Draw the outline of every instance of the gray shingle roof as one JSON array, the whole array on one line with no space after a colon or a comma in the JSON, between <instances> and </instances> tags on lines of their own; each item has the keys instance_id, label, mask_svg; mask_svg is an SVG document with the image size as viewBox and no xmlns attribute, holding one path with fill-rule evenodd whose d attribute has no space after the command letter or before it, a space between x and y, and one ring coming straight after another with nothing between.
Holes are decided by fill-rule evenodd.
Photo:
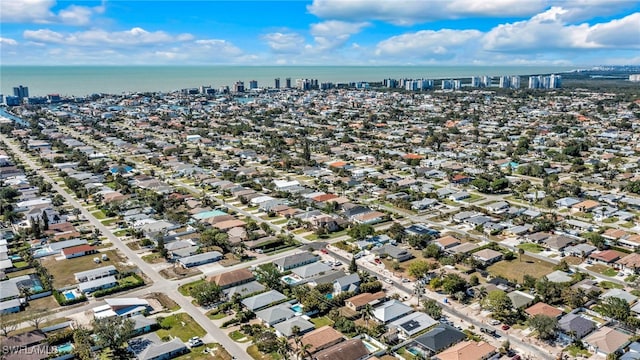
<instances>
[{"instance_id":1,"label":"gray shingle roof","mask_svg":"<svg viewBox=\"0 0 640 360\"><path fill-rule=\"evenodd\" d=\"M275 302L281 301L286 299L286 296L276 290L272 290L267 292L256 295L242 300L242 304L250 310L254 311L265 307Z\"/></svg>"}]
</instances>

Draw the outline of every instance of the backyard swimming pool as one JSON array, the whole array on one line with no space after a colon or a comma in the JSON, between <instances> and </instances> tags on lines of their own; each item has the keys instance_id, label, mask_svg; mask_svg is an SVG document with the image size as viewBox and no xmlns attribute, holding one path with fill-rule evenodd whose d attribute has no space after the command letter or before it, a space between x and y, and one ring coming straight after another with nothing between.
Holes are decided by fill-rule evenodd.
<instances>
[{"instance_id":1,"label":"backyard swimming pool","mask_svg":"<svg viewBox=\"0 0 640 360\"><path fill-rule=\"evenodd\" d=\"M330 300L333 298L333 294L331 293L327 294L326 293L325 297Z\"/></svg>"},{"instance_id":2,"label":"backyard swimming pool","mask_svg":"<svg viewBox=\"0 0 640 360\"><path fill-rule=\"evenodd\" d=\"M56 348L57 352L60 353L70 353L72 352L74 348L73 344L69 343L64 343L66 344L58 345Z\"/></svg>"},{"instance_id":3,"label":"backyard swimming pool","mask_svg":"<svg viewBox=\"0 0 640 360\"><path fill-rule=\"evenodd\" d=\"M294 284L298 282L295 278L292 277L287 275L287 276L282 277L282 281L290 285Z\"/></svg>"},{"instance_id":4,"label":"backyard swimming pool","mask_svg":"<svg viewBox=\"0 0 640 360\"><path fill-rule=\"evenodd\" d=\"M291 307L291 309L297 313L302 313L302 308L304 307L300 304L296 304Z\"/></svg>"},{"instance_id":5,"label":"backyard swimming pool","mask_svg":"<svg viewBox=\"0 0 640 360\"><path fill-rule=\"evenodd\" d=\"M362 342L370 353L372 353L380 349L368 342L363 340Z\"/></svg>"},{"instance_id":6,"label":"backyard swimming pool","mask_svg":"<svg viewBox=\"0 0 640 360\"><path fill-rule=\"evenodd\" d=\"M74 291L72 290L67 290L62 293L67 300L73 300L77 298L78 297Z\"/></svg>"}]
</instances>

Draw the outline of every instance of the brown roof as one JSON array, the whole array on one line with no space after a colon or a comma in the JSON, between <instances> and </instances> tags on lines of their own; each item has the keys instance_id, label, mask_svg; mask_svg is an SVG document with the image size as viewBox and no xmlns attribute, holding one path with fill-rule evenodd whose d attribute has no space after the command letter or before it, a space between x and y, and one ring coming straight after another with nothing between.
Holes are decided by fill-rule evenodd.
<instances>
[{"instance_id":1,"label":"brown roof","mask_svg":"<svg viewBox=\"0 0 640 360\"><path fill-rule=\"evenodd\" d=\"M336 198L338 198L338 196L334 194L321 194L323 195L319 195L312 198L315 201L320 202L324 202L332 200Z\"/></svg>"},{"instance_id":2,"label":"brown roof","mask_svg":"<svg viewBox=\"0 0 640 360\"><path fill-rule=\"evenodd\" d=\"M246 223L245 222L240 220L235 219L233 220L228 220L217 223L213 225L214 227L219 229L221 230L225 230L230 229L236 227L241 227L246 225Z\"/></svg>"},{"instance_id":3,"label":"brown roof","mask_svg":"<svg viewBox=\"0 0 640 360\"><path fill-rule=\"evenodd\" d=\"M590 254L589 257L590 258L610 263L619 259L620 257L624 255L624 254L618 251L614 250L605 250L596 252Z\"/></svg>"},{"instance_id":4,"label":"brown roof","mask_svg":"<svg viewBox=\"0 0 640 360\"><path fill-rule=\"evenodd\" d=\"M343 335L339 332L328 325L322 327L312 331L304 335L301 339L302 344L305 345L309 344L310 346L309 351L312 353L342 341L344 340Z\"/></svg>"},{"instance_id":5,"label":"brown roof","mask_svg":"<svg viewBox=\"0 0 640 360\"><path fill-rule=\"evenodd\" d=\"M492 354L496 352L496 347L493 346L483 341L479 342L469 341L464 341L440 353L436 357L440 360L480 360L488 358Z\"/></svg>"},{"instance_id":6,"label":"brown roof","mask_svg":"<svg viewBox=\"0 0 640 360\"><path fill-rule=\"evenodd\" d=\"M583 201L573 205L572 208L577 209L591 209L596 207L600 205L600 203L596 201L592 200L585 200Z\"/></svg>"},{"instance_id":7,"label":"brown roof","mask_svg":"<svg viewBox=\"0 0 640 360\"><path fill-rule=\"evenodd\" d=\"M354 306L358 307L363 306L373 301L382 299L386 296L384 292L380 291L376 293L362 293L358 295L352 297L346 300L347 301L351 302Z\"/></svg>"},{"instance_id":8,"label":"brown roof","mask_svg":"<svg viewBox=\"0 0 640 360\"><path fill-rule=\"evenodd\" d=\"M627 233L626 231L620 229L610 228L611 229L607 229L602 235L605 237L609 237L614 239L618 239L623 237L628 234Z\"/></svg>"},{"instance_id":9,"label":"brown roof","mask_svg":"<svg viewBox=\"0 0 640 360\"><path fill-rule=\"evenodd\" d=\"M249 270L245 268L222 273L212 276L207 279L209 282L213 282L222 287L229 286L249 280L254 279L254 274Z\"/></svg>"},{"instance_id":10,"label":"brown roof","mask_svg":"<svg viewBox=\"0 0 640 360\"><path fill-rule=\"evenodd\" d=\"M7 337L0 337L2 345L9 348L16 347L24 347L40 343L46 339L45 334L39 330L35 330L24 333Z\"/></svg>"},{"instance_id":11,"label":"brown roof","mask_svg":"<svg viewBox=\"0 0 640 360\"><path fill-rule=\"evenodd\" d=\"M450 235L447 235L436 240L440 245L446 247L455 244L460 244L460 240Z\"/></svg>"},{"instance_id":12,"label":"brown roof","mask_svg":"<svg viewBox=\"0 0 640 360\"><path fill-rule=\"evenodd\" d=\"M640 254L636 253L631 253L616 261L617 264L623 265L629 268L640 268Z\"/></svg>"},{"instance_id":13,"label":"brown roof","mask_svg":"<svg viewBox=\"0 0 640 360\"><path fill-rule=\"evenodd\" d=\"M583 339L583 341L591 345L608 354L616 351L628 343L630 336L616 330L608 326L604 326Z\"/></svg>"},{"instance_id":14,"label":"brown roof","mask_svg":"<svg viewBox=\"0 0 640 360\"><path fill-rule=\"evenodd\" d=\"M370 353L360 339L350 339L333 346L316 354L314 359L321 360L356 360L368 355Z\"/></svg>"},{"instance_id":15,"label":"brown roof","mask_svg":"<svg viewBox=\"0 0 640 360\"><path fill-rule=\"evenodd\" d=\"M524 311L531 316L540 315L544 315L552 317L557 317L562 314L562 310L549 305L543 302L538 302L537 304L533 305Z\"/></svg>"},{"instance_id":16,"label":"brown roof","mask_svg":"<svg viewBox=\"0 0 640 360\"><path fill-rule=\"evenodd\" d=\"M73 254L83 252L91 252L96 250L96 248L95 247L90 245L84 244L85 245L80 245L63 249L62 252L65 255Z\"/></svg>"}]
</instances>

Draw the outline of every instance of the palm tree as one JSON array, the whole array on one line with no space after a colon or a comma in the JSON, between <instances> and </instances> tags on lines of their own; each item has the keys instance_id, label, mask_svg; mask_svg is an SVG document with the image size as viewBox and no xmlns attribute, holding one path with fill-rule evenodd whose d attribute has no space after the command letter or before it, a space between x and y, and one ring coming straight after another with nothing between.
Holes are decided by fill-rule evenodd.
<instances>
[{"instance_id":1,"label":"palm tree","mask_svg":"<svg viewBox=\"0 0 640 360\"><path fill-rule=\"evenodd\" d=\"M289 360L290 356L291 346L288 340L284 337L279 337L281 338L278 338L277 348L277 352L281 357L284 360Z\"/></svg>"},{"instance_id":2,"label":"palm tree","mask_svg":"<svg viewBox=\"0 0 640 360\"><path fill-rule=\"evenodd\" d=\"M312 345L307 343L299 347L296 352L296 355L299 360L310 359L311 357L310 349Z\"/></svg>"},{"instance_id":3,"label":"palm tree","mask_svg":"<svg viewBox=\"0 0 640 360\"><path fill-rule=\"evenodd\" d=\"M369 320L372 316L373 307L369 304L366 304L362 309L361 311L362 315L362 319L364 320L367 328L369 327Z\"/></svg>"},{"instance_id":4,"label":"palm tree","mask_svg":"<svg viewBox=\"0 0 640 360\"><path fill-rule=\"evenodd\" d=\"M520 263L522 260L522 256L525 252L526 251L522 248L520 248L518 249L519 259Z\"/></svg>"}]
</instances>

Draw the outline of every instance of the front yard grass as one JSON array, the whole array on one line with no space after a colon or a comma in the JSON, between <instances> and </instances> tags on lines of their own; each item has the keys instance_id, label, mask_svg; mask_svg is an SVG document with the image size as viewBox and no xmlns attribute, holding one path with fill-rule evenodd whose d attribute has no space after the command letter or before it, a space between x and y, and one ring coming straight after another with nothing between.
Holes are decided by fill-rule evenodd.
<instances>
[{"instance_id":1,"label":"front yard grass","mask_svg":"<svg viewBox=\"0 0 640 360\"><path fill-rule=\"evenodd\" d=\"M587 350L574 344L570 344L572 345L567 346L563 351L567 352L570 355L575 358L580 357L589 358L592 354Z\"/></svg>"},{"instance_id":2,"label":"front yard grass","mask_svg":"<svg viewBox=\"0 0 640 360\"><path fill-rule=\"evenodd\" d=\"M247 352L253 359L258 360L278 360L281 358L276 354L265 354L259 351L257 345L253 344L255 345L252 345L247 348Z\"/></svg>"},{"instance_id":3,"label":"front yard grass","mask_svg":"<svg viewBox=\"0 0 640 360\"><path fill-rule=\"evenodd\" d=\"M150 254L142 256L142 260L148 263L152 264L165 262L165 260L158 251Z\"/></svg>"},{"instance_id":4,"label":"front yard grass","mask_svg":"<svg viewBox=\"0 0 640 360\"><path fill-rule=\"evenodd\" d=\"M333 323L334 322L327 317L328 316L324 316L322 317L312 318L310 321L314 324L316 329L326 325L332 325Z\"/></svg>"},{"instance_id":5,"label":"front yard grass","mask_svg":"<svg viewBox=\"0 0 640 360\"><path fill-rule=\"evenodd\" d=\"M196 281L182 285L178 288L178 291L184 296L190 296L191 289L195 286L203 283L207 280L203 279L201 279Z\"/></svg>"},{"instance_id":6,"label":"front yard grass","mask_svg":"<svg viewBox=\"0 0 640 360\"><path fill-rule=\"evenodd\" d=\"M617 275L617 271L614 269L605 265L601 264L593 264L595 265L588 266L587 269L591 271L596 272L609 277L613 277Z\"/></svg>"},{"instance_id":7,"label":"front yard grass","mask_svg":"<svg viewBox=\"0 0 640 360\"><path fill-rule=\"evenodd\" d=\"M204 337L206 334L205 330L192 319L191 316L185 313L178 313L159 320L159 324L161 328L157 331L157 335L161 338L169 336L176 337L185 342L195 336Z\"/></svg>"},{"instance_id":8,"label":"front yard grass","mask_svg":"<svg viewBox=\"0 0 640 360\"><path fill-rule=\"evenodd\" d=\"M229 337L236 342L238 342L242 343L247 342L251 340L248 336L241 332L237 330L234 331L230 333L229 332Z\"/></svg>"},{"instance_id":9,"label":"front yard grass","mask_svg":"<svg viewBox=\"0 0 640 360\"><path fill-rule=\"evenodd\" d=\"M231 360L232 356L219 344L204 344L206 345L194 348L188 353L175 358L175 359L180 360L191 360L210 359Z\"/></svg>"},{"instance_id":10,"label":"front yard grass","mask_svg":"<svg viewBox=\"0 0 640 360\"><path fill-rule=\"evenodd\" d=\"M106 219L106 215L102 210L98 210L98 211L91 212L90 214L96 218L96 219L101 220Z\"/></svg>"},{"instance_id":11,"label":"front yard grass","mask_svg":"<svg viewBox=\"0 0 640 360\"><path fill-rule=\"evenodd\" d=\"M49 272L53 277L53 286L58 289L70 285L76 284L74 273L109 265L114 265L121 272L125 271L130 269L120 264L125 261L117 255L116 250L109 250L93 255L88 255L71 259L59 260L55 260L54 256L50 256L42 259L41 263ZM102 254L106 254L109 260L96 264L93 260L94 257L101 257Z\"/></svg>"},{"instance_id":12,"label":"front yard grass","mask_svg":"<svg viewBox=\"0 0 640 360\"><path fill-rule=\"evenodd\" d=\"M488 267L487 270L490 274L522 283L524 274L526 274L538 279L552 272L553 270L553 265L552 263L540 260L527 255L522 255L521 260L517 258L510 261L503 260Z\"/></svg>"},{"instance_id":13,"label":"front yard grass","mask_svg":"<svg viewBox=\"0 0 640 360\"><path fill-rule=\"evenodd\" d=\"M544 249L541 245L533 243L524 243L517 246L517 247L524 250L528 252L537 253L538 253L544 250Z\"/></svg>"}]
</instances>

